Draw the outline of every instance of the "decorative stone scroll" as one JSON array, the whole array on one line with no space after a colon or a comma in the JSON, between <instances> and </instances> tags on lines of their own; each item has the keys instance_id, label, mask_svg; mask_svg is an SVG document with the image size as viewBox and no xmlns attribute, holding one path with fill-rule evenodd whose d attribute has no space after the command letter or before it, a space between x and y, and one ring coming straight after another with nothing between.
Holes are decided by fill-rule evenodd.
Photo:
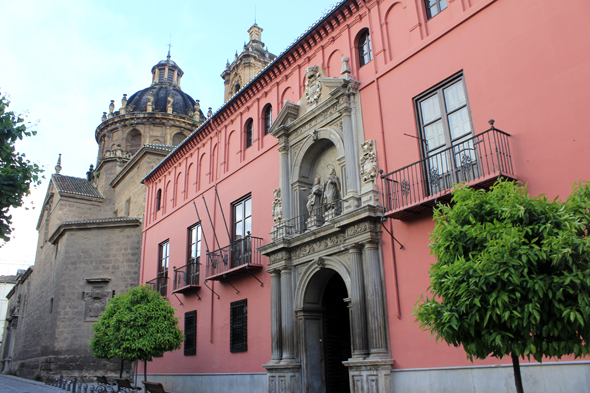
<instances>
[{"instance_id":1,"label":"decorative stone scroll","mask_svg":"<svg viewBox=\"0 0 590 393\"><path fill-rule=\"evenodd\" d=\"M272 209L273 221L276 225L277 224L281 223L283 218L282 208L281 189L276 187L273 191L274 199L272 203Z\"/></svg>"}]
</instances>

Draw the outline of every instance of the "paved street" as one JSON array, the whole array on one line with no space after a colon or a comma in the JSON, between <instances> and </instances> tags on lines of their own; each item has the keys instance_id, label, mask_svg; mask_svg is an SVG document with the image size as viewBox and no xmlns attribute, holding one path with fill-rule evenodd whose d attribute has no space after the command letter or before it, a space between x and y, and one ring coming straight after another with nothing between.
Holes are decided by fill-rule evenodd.
<instances>
[{"instance_id":1,"label":"paved street","mask_svg":"<svg viewBox=\"0 0 590 393\"><path fill-rule=\"evenodd\" d=\"M55 393L64 392L64 390L54 387L48 386L43 383L39 382L11 376L0 375L0 393Z\"/></svg>"}]
</instances>

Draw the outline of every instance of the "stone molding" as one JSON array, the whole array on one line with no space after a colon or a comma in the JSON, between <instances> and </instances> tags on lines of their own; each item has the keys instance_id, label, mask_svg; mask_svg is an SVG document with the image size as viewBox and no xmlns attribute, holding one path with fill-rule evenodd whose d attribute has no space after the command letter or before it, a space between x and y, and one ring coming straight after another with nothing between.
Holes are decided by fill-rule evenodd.
<instances>
[{"instance_id":1,"label":"stone molding","mask_svg":"<svg viewBox=\"0 0 590 393\"><path fill-rule=\"evenodd\" d=\"M112 217L114 218L96 219L64 222L58 226L47 241L53 244L66 232L70 231L94 229L99 229L134 226L140 226L142 223L141 219L136 217L126 217L122 218Z\"/></svg>"}]
</instances>

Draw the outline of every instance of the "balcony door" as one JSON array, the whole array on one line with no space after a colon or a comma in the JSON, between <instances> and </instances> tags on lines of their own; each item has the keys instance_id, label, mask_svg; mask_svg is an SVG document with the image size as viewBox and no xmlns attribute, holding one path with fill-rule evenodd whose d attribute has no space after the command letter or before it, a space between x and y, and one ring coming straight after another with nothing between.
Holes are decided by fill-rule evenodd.
<instances>
[{"instance_id":1,"label":"balcony door","mask_svg":"<svg viewBox=\"0 0 590 393\"><path fill-rule=\"evenodd\" d=\"M189 228L188 232L189 242L189 257L187 263L186 272L185 285L192 285L199 286L199 279L201 247L201 225L197 224Z\"/></svg>"},{"instance_id":2,"label":"balcony door","mask_svg":"<svg viewBox=\"0 0 590 393\"><path fill-rule=\"evenodd\" d=\"M169 265L169 241L165 241L159 245L159 258L158 269L157 286L157 290L161 293L162 297L167 295L168 267Z\"/></svg>"},{"instance_id":3,"label":"balcony door","mask_svg":"<svg viewBox=\"0 0 590 393\"><path fill-rule=\"evenodd\" d=\"M477 157L472 138L473 130L465 86L463 78L459 77L428 92L417 100L417 107L421 130L424 154L427 158L425 168L428 189L431 195L449 188L456 183L470 180L477 176Z\"/></svg>"},{"instance_id":4,"label":"balcony door","mask_svg":"<svg viewBox=\"0 0 590 393\"><path fill-rule=\"evenodd\" d=\"M252 215L252 201L250 196L238 201L233 204L232 215L233 219L232 232L233 240L231 252L231 268L249 263L251 254L251 247Z\"/></svg>"}]
</instances>

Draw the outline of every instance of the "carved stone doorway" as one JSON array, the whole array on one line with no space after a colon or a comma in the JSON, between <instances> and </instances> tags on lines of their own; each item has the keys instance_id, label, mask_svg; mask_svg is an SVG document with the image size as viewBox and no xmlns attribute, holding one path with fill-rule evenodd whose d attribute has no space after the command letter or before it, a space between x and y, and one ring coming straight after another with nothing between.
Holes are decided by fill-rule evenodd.
<instances>
[{"instance_id":1,"label":"carved stone doorway","mask_svg":"<svg viewBox=\"0 0 590 393\"><path fill-rule=\"evenodd\" d=\"M323 269L316 273L310 282L306 294L306 303L300 315L303 331L303 360L305 392L310 393L350 393L348 370L342 363L351 357L350 321L348 306L348 293L346 285L338 273L330 269Z\"/></svg>"}]
</instances>

